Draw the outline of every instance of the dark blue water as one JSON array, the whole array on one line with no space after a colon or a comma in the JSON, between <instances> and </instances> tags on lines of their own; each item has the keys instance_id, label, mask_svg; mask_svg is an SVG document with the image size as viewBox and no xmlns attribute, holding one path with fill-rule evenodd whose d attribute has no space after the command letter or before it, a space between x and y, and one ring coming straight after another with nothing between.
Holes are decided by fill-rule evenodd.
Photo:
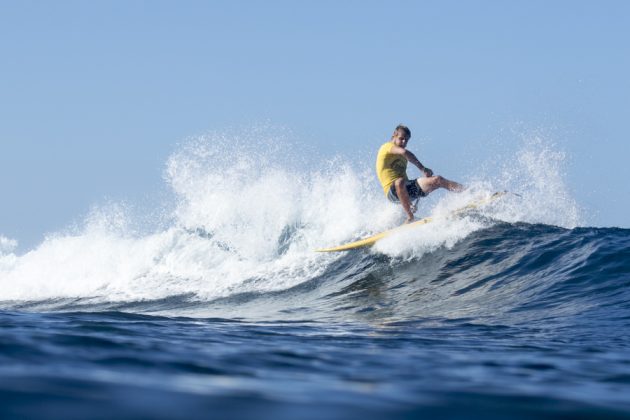
<instances>
[{"instance_id":1,"label":"dark blue water","mask_svg":"<svg viewBox=\"0 0 630 420\"><path fill-rule=\"evenodd\" d=\"M329 265L325 273L286 290L267 293L242 293L211 301L202 301L192 294L176 295L163 300L91 304L89 300L71 299L2 302L0 316L0 418L227 418L231 417L292 419L299 418L595 418L630 418L630 230L583 228L568 230L544 225L501 224L474 232L450 249L440 249L412 259L395 259L364 251L350 252Z\"/></svg>"}]
</instances>

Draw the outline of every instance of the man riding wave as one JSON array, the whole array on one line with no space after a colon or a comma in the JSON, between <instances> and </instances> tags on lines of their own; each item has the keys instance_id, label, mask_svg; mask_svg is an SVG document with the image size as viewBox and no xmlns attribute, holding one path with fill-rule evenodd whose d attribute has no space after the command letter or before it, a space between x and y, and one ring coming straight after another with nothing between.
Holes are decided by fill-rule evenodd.
<instances>
[{"instance_id":1,"label":"man riding wave","mask_svg":"<svg viewBox=\"0 0 630 420\"><path fill-rule=\"evenodd\" d=\"M455 192L460 192L465 189L461 184L446 179L441 176L434 176L433 171L422 164L413 153L406 149L408 143L412 133L409 128L401 124L397 126L390 140L381 146L378 152L376 162L376 172L385 194L390 201L401 204L407 216L405 224L414 220L415 207L411 204L411 200L416 200L427 195L438 188L443 188ZM407 161L411 163L424 173L425 177L411 180L406 175Z\"/></svg>"}]
</instances>

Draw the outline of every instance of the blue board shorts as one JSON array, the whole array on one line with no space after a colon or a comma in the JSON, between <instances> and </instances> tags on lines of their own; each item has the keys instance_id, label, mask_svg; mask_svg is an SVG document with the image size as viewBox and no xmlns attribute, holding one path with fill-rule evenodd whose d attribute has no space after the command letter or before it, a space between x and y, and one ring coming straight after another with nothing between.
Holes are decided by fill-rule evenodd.
<instances>
[{"instance_id":1,"label":"blue board shorts","mask_svg":"<svg viewBox=\"0 0 630 420\"><path fill-rule=\"evenodd\" d=\"M421 197L425 197L426 193L422 190L418 184L416 179L411 180L406 180L405 187L409 196L410 200L415 200ZM391 202L397 203L400 201L397 195L396 190L394 185L392 184L388 192L387 197Z\"/></svg>"}]
</instances>

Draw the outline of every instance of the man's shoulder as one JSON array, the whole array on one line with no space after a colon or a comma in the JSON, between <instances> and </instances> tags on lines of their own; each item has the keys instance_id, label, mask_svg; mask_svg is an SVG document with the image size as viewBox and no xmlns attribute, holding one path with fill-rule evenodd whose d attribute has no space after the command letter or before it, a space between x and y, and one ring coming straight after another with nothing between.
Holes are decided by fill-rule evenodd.
<instances>
[{"instance_id":1,"label":"man's shoulder","mask_svg":"<svg viewBox=\"0 0 630 420\"><path fill-rule=\"evenodd\" d=\"M384 143L379 150L379 154L392 155L403 155L405 151L405 149L395 145L392 141Z\"/></svg>"},{"instance_id":2,"label":"man's shoulder","mask_svg":"<svg viewBox=\"0 0 630 420\"><path fill-rule=\"evenodd\" d=\"M387 141L380 146L379 151L380 152L388 152L394 145L391 141Z\"/></svg>"}]
</instances>

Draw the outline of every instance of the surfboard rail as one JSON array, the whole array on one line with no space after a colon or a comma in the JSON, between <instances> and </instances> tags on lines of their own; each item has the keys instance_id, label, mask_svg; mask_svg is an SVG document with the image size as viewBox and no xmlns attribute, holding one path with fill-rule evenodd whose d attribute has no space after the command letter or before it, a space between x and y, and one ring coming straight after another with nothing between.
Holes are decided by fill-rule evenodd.
<instances>
[{"instance_id":1,"label":"surfboard rail","mask_svg":"<svg viewBox=\"0 0 630 420\"><path fill-rule=\"evenodd\" d=\"M434 219L431 217L427 217L408 224L405 224L362 239L333 247L317 249L315 252L336 252L345 251L372 246L378 241L396 232L412 228L429 223ZM451 212L450 215L457 215L467 211L489 203L507 194L507 190L500 192L496 192L489 197L473 201L466 205Z\"/></svg>"}]
</instances>

